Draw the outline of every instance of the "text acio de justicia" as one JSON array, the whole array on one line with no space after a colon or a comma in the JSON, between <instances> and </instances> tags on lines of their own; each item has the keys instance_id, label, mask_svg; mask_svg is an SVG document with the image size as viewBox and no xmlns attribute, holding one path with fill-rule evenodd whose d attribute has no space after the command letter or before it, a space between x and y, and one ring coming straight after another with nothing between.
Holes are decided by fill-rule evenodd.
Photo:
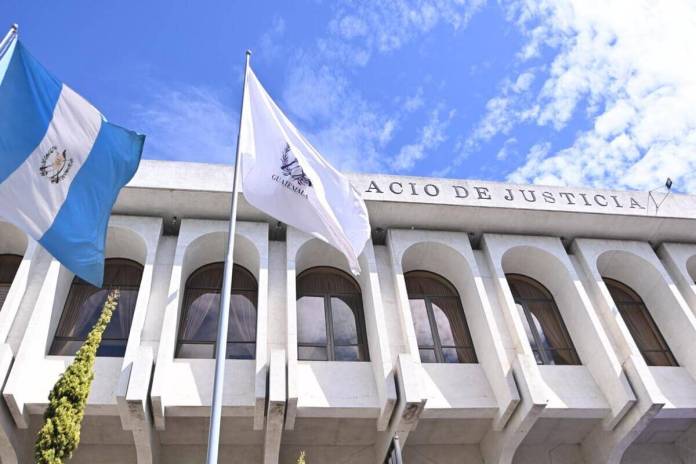
<instances>
[{"instance_id":1,"label":"text acio de justicia","mask_svg":"<svg viewBox=\"0 0 696 464\"><path fill-rule=\"evenodd\" d=\"M492 183L469 184L465 185L445 182L429 183L396 181L390 180L383 181L372 179L361 179L363 185L360 190L368 197L373 196L410 197L411 201L420 196L424 200L428 199L467 203L472 202L480 203L489 202L502 203L506 202L520 206L524 204L549 205L579 207L624 208L638 210L645 210L649 199L638 198L625 192L612 192L608 191L596 192L573 189L547 188L533 188L504 184ZM635 193L640 196L640 191Z\"/></svg>"}]
</instances>

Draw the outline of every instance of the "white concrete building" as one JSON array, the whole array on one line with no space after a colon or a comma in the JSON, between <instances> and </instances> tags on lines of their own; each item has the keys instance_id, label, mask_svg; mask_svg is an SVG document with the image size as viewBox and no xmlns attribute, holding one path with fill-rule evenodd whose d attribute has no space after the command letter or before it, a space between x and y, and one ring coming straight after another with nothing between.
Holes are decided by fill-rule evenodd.
<instances>
[{"instance_id":1,"label":"white concrete building","mask_svg":"<svg viewBox=\"0 0 696 464\"><path fill-rule=\"evenodd\" d=\"M360 258L362 273L353 279L344 258L334 249L260 213L241 199L235 255L236 263L224 397L221 463L293 463L303 449L309 464L381 464L394 435L399 434L405 464L696 463L696 197L673 194L509 185L500 183L354 174L351 178L367 202L374 234ZM214 334L232 176L232 168L203 164L143 161L136 177L120 195L108 228L106 284L121 287L123 296L96 363L96 374L74 463L203 463L212 390ZM80 282L34 242L10 225L0 222L0 374L3 386L0 413L0 463L32 463L32 446L50 390L92 324L104 294Z\"/></svg>"}]
</instances>

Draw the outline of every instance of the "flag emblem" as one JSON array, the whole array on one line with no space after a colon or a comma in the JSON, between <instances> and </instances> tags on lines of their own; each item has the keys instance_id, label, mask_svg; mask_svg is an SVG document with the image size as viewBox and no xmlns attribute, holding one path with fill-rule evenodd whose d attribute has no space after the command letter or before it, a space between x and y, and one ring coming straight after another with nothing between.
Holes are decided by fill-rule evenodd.
<instances>
[{"instance_id":1,"label":"flag emblem","mask_svg":"<svg viewBox=\"0 0 696 464\"><path fill-rule=\"evenodd\" d=\"M52 146L48 152L41 157L41 162L39 170L40 175L48 178L50 182L56 184L62 181L68 174L73 164L73 159L68 157L67 150L59 151L56 146Z\"/></svg>"},{"instance_id":2,"label":"flag emblem","mask_svg":"<svg viewBox=\"0 0 696 464\"><path fill-rule=\"evenodd\" d=\"M312 182L306 175L293 153L290 144L286 143L281 156L281 170L284 176L289 178L299 186L305 186L312 187Z\"/></svg>"}]
</instances>

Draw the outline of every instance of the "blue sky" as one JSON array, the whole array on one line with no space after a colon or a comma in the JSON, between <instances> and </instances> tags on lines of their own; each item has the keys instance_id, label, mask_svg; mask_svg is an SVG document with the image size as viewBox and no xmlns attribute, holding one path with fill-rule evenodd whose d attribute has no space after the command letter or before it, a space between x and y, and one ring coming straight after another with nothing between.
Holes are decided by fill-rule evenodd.
<instances>
[{"instance_id":1,"label":"blue sky","mask_svg":"<svg viewBox=\"0 0 696 464\"><path fill-rule=\"evenodd\" d=\"M98 107L112 121L148 135L144 157L229 164L233 157L238 118L244 49L253 50L252 66L271 95L322 154L343 170L529 182L542 184L652 189L672 177L678 190L696 192L696 40L696 5L676 0L557 1L403 0L344 1L296 0L289 2L175 1L105 2L83 1L42 2L4 0L0 24L20 23L20 39L47 68Z\"/></svg>"}]
</instances>

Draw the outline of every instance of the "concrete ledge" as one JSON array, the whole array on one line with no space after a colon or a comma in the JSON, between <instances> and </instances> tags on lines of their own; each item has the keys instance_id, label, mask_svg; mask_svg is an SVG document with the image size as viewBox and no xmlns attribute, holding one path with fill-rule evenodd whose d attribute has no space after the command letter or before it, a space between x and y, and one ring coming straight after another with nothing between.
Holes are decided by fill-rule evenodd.
<instances>
[{"instance_id":1,"label":"concrete ledge","mask_svg":"<svg viewBox=\"0 0 696 464\"><path fill-rule=\"evenodd\" d=\"M427 404L421 415L422 419L443 418L495 418L498 412L498 404L482 368L479 364L421 364L424 374L422 380L427 396Z\"/></svg>"},{"instance_id":2,"label":"concrete ledge","mask_svg":"<svg viewBox=\"0 0 696 464\"><path fill-rule=\"evenodd\" d=\"M377 393L371 364L367 362L336 362L314 361L298 361L298 388L297 417L333 417L376 418L380 415L381 406Z\"/></svg>"}]
</instances>

